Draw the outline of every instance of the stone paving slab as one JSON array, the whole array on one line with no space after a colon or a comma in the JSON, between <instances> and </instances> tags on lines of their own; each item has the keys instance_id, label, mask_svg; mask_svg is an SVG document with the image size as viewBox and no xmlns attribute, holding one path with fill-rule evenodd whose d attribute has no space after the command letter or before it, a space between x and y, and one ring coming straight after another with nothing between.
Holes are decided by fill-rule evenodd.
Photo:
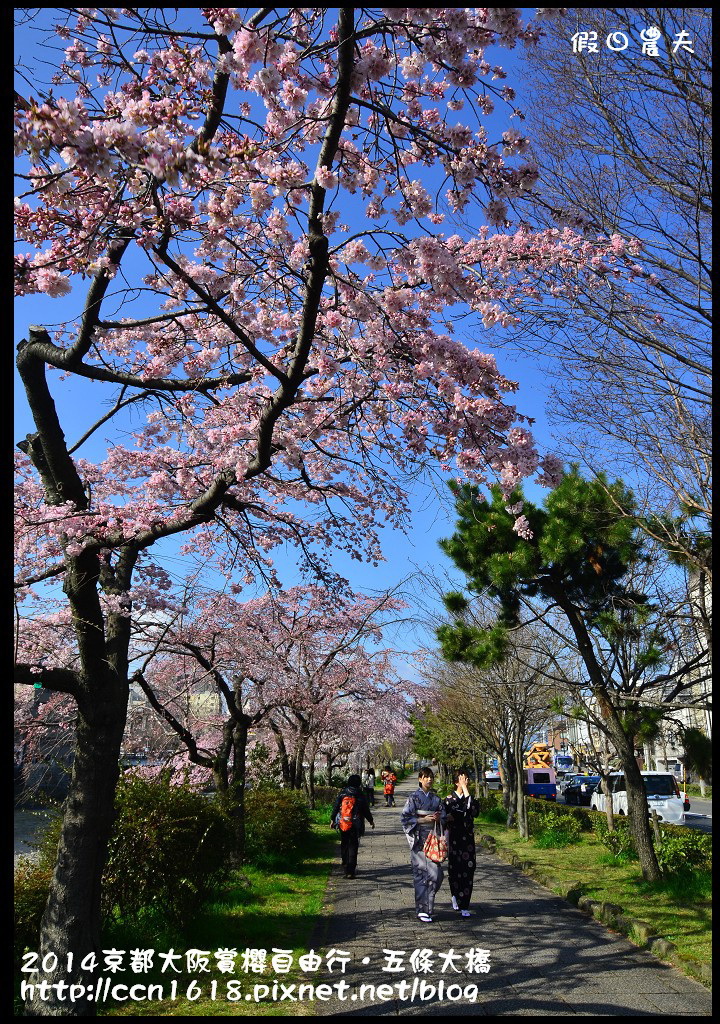
<instances>
[{"instance_id":1,"label":"stone paving slab","mask_svg":"<svg viewBox=\"0 0 720 1024\"><path fill-rule=\"evenodd\" d=\"M357 878L353 880L341 876L339 858L329 883L324 916L310 944L316 949L345 951L351 958L342 975L337 967L325 980L330 983L343 979L348 983L347 998L315 1003L315 1014L331 1016L492 1016L507 1015L612 1016L711 1016L711 993L701 985L617 935L497 857L479 849L470 919L463 919L451 909L447 874L437 897L433 924L424 924L416 919L408 845L399 823L402 806L417 784L413 778L396 787L396 808L373 807L376 825L361 841ZM416 973L409 962L413 951L428 949L434 954L432 973ZM489 972L468 971L467 957L470 949L489 950ZM387 966L385 950L404 951L403 971L394 973L382 969ZM442 972L442 956L452 950L457 956ZM391 995L371 990L382 984L393 986ZM409 998L415 978L419 980L413 1001ZM396 986L406 981L405 999Z\"/></svg>"}]
</instances>

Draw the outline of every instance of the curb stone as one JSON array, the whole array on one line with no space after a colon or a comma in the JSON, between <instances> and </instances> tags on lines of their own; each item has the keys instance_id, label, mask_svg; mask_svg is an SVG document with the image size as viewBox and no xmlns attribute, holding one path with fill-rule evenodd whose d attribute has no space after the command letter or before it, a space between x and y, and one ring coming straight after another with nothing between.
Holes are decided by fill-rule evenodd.
<instances>
[{"instance_id":1,"label":"curb stone","mask_svg":"<svg viewBox=\"0 0 720 1024\"><path fill-rule=\"evenodd\" d=\"M492 836L478 836L479 845L517 868L554 893L595 918L599 923L618 931L636 945L649 951L661 960L667 960L677 952L676 945L663 937L657 936L655 928L649 923L625 914L619 905L592 899L583 894L582 883L571 883L557 891L544 873L534 870L532 862L524 860L515 853L510 853L497 846ZM688 957L682 957L673 962L676 967L679 963L708 988L712 988L712 964L705 961L698 961Z\"/></svg>"}]
</instances>

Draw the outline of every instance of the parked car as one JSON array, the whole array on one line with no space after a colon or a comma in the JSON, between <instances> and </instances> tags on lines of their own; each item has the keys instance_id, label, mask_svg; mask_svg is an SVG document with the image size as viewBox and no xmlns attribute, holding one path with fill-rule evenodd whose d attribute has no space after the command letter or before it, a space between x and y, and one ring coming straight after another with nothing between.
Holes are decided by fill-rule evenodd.
<instances>
[{"instance_id":1,"label":"parked car","mask_svg":"<svg viewBox=\"0 0 720 1024\"><path fill-rule=\"evenodd\" d=\"M557 779L557 791L558 795L564 795L567 788L574 779L580 777L579 773L574 773L570 774L567 774Z\"/></svg>"},{"instance_id":2,"label":"parked car","mask_svg":"<svg viewBox=\"0 0 720 1024\"><path fill-rule=\"evenodd\" d=\"M579 775L574 777L564 791L564 798L566 804L589 806L593 792L600 781L600 776L596 775Z\"/></svg>"},{"instance_id":3,"label":"parked car","mask_svg":"<svg viewBox=\"0 0 720 1024\"><path fill-rule=\"evenodd\" d=\"M659 819L669 823L682 824L684 820L684 814L688 807L689 801L683 799L675 776L669 772L641 772L644 781L649 811L656 810ZM620 815L627 815L627 793L624 772L610 773L609 779L614 812ZM590 805L591 809L602 811L606 809L606 795L598 788L592 793Z\"/></svg>"}]
</instances>

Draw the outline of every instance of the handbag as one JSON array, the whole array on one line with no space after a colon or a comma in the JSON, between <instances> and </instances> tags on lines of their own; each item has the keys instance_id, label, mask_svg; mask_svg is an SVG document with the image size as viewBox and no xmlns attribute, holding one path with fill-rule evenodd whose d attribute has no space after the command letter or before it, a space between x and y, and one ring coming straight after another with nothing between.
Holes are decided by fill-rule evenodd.
<instances>
[{"instance_id":1,"label":"handbag","mask_svg":"<svg viewBox=\"0 0 720 1024\"><path fill-rule=\"evenodd\" d=\"M423 851L428 860L438 863L442 863L448 858L448 845L446 840L440 830L440 825L436 821L434 829L427 837L424 844Z\"/></svg>"}]
</instances>

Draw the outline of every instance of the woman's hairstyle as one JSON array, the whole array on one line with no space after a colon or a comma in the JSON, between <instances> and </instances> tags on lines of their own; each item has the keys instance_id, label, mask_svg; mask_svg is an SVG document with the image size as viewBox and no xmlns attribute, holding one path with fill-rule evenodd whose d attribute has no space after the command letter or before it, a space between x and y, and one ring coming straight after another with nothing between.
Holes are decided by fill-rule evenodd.
<instances>
[{"instance_id":1,"label":"woman's hairstyle","mask_svg":"<svg viewBox=\"0 0 720 1024\"><path fill-rule=\"evenodd\" d=\"M434 773L429 767L425 767L420 769L418 777L421 778L428 777L434 780Z\"/></svg>"},{"instance_id":2,"label":"woman's hairstyle","mask_svg":"<svg viewBox=\"0 0 720 1024\"><path fill-rule=\"evenodd\" d=\"M469 778L469 770L465 767L458 767L453 773L453 782L456 786L459 781L459 776L462 774Z\"/></svg>"}]
</instances>

